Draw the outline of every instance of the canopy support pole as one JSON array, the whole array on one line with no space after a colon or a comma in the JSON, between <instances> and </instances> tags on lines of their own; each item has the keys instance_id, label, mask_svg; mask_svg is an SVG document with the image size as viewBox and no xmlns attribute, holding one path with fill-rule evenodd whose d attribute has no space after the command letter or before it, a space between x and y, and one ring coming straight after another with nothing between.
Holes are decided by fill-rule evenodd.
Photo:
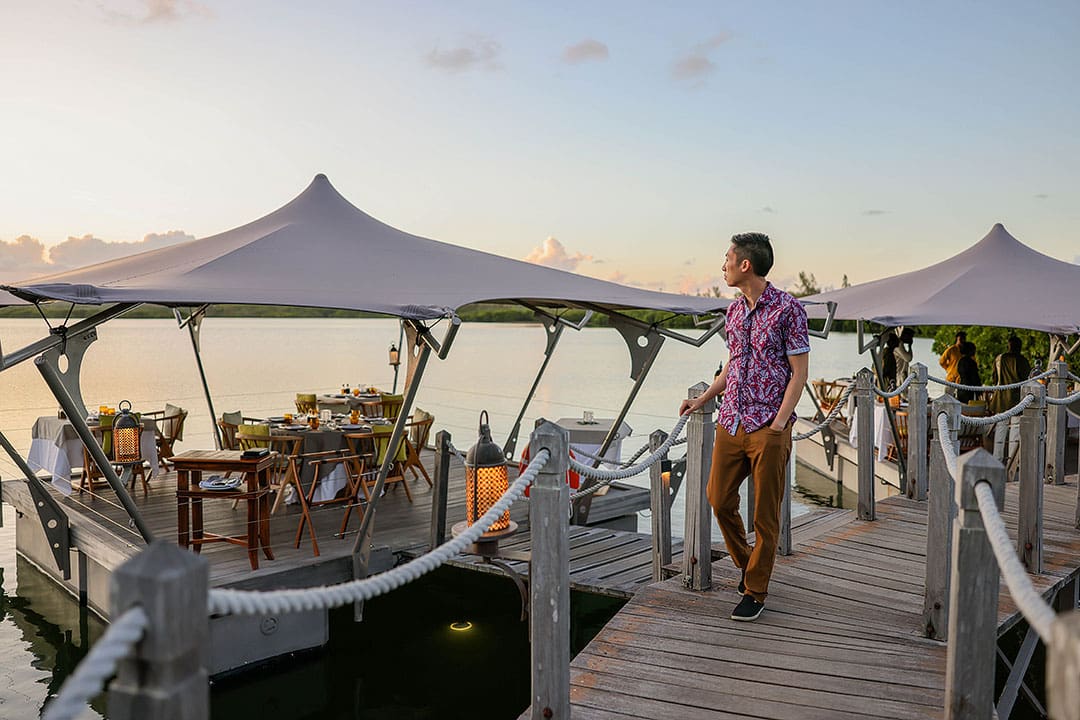
<instances>
[{"instance_id":1,"label":"canopy support pole","mask_svg":"<svg viewBox=\"0 0 1080 720\"><path fill-rule=\"evenodd\" d=\"M29 359L36 357L51 348L63 345L73 337L77 336L106 322L122 315L138 306L141 303L127 303L112 306L96 314L82 320L67 328L63 334L56 332L59 328L55 329L49 336L24 347L0 358L0 371Z\"/></svg>"},{"instance_id":2,"label":"canopy support pole","mask_svg":"<svg viewBox=\"0 0 1080 720\"><path fill-rule=\"evenodd\" d=\"M589 321L594 314L592 310L587 310L584 317L577 323L573 323L560 316L553 315L528 303L519 301L519 304L534 311L547 332L546 347L544 353L544 359L527 394L503 449L504 456L508 462L513 460L517 442L519 438L520 428L524 415L539 385L563 331L567 327L580 331Z\"/></svg>"},{"instance_id":3,"label":"canopy support pole","mask_svg":"<svg viewBox=\"0 0 1080 720\"><path fill-rule=\"evenodd\" d=\"M895 410L887 399L884 403L886 414L897 449L897 458L899 490L902 495L907 493L907 461L906 454L899 451L899 435L896 422ZM880 343L875 343L870 345L868 349L875 368L879 386L884 383L882 361L878 352L882 347ZM888 391L888 387L881 387L881 391Z\"/></svg>"},{"instance_id":4,"label":"canopy support pole","mask_svg":"<svg viewBox=\"0 0 1080 720\"><path fill-rule=\"evenodd\" d=\"M69 580L71 576L69 519L60 505L9 441L4 434L0 431L0 444L27 479L29 490L34 502L42 528L48 541L55 560L64 580Z\"/></svg>"},{"instance_id":5,"label":"canopy support pole","mask_svg":"<svg viewBox=\"0 0 1080 720\"><path fill-rule=\"evenodd\" d=\"M708 329L700 336L693 338L654 323L651 324L594 303L580 303L581 307L609 315L614 326L616 318L625 324L671 338L695 347L700 347L715 334L719 333L723 336L726 319L726 314L719 314L709 323L699 322L700 316L694 316L695 326L709 325Z\"/></svg>"},{"instance_id":6,"label":"canopy support pole","mask_svg":"<svg viewBox=\"0 0 1080 720\"><path fill-rule=\"evenodd\" d=\"M217 417L201 357L201 341L200 337L201 325L209 305L204 305L192 311L185 320L178 309L173 310L180 329L187 328L191 342L201 382L209 411L215 445L218 450L222 450L222 440L220 428L217 423Z\"/></svg>"},{"instance_id":7,"label":"canopy support pole","mask_svg":"<svg viewBox=\"0 0 1080 720\"><path fill-rule=\"evenodd\" d=\"M653 364L666 338L648 325L645 332L641 333L641 322L627 323L622 315L610 315L611 323L622 336L628 347L631 358L631 374L634 384L617 417L612 424L604 439L597 456L602 458L613 443L626 416ZM572 523L583 525L587 524L593 494L587 494L574 505ZM581 489L586 489L597 482L594 478L583 482ZM599 467L601 460L595 460L592 467ZM710 335L714 330L706 333L703 337ZM717 330L720 325L713 325Z\"/></svg>"},{"instance_id":8,"label":"canopy support pole","mask_svg":"<svg viewBox=\"0 0 1080 720\"><path fill-rule=\"evenodd\" d=\"M455 315L450 319L450 325L441 344L432 336L429 328L419 321L407 319L410 329L409 360L404 398L387 446L387 451L380 467L376 483L370 494L370 499L364 513L359 532L352 549L354 579L360 579L368 576L376 512L388 475L396 454L393 450L402 442L405 427L427 363L433 351L442 360L447 356L462 321ZM354 607L354 621L362 621L363 602L355 602Z\"/></svg>"},{"instance_id":9,"label":"canopy support pole","mask_svg":"<svg viewBox=\"0 0 1080 720\"><path fill-rule=\"evenodd\" d=\"M35 364L52 392L66 413L70 422L94 461L115 493L145 542L149 544L154 539L152 533L146 525L123 483L117 475L110 460L106 457L102 448L87 425L84 407L81 411L68 393L63 380L53 365L43 354L35 360Z\"/></svg>"}]
</instances>

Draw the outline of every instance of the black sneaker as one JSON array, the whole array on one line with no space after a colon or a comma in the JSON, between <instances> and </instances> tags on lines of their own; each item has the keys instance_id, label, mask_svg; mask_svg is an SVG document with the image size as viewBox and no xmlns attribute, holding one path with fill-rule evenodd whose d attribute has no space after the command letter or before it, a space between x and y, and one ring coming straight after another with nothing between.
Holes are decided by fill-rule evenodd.
<instances>
[{"instance_id":1,"label":"black sneaker","mask_svg":"<svg viewBox=\"0 0 1080 720\"><path fill-rule=\"evenodd\" d=\"M743 572L739 581L737 590L739 595L745 595L745 572Z\"/></svg>"},{"instance_id":2,"label":"black sneaker","mask_svg":"<svg viewBox=\"0 0 1080 720\"><path fill-rule=\"evenodd\" d=\"M763 603L759 603L751 595L744 595L741 601L735 608L730 616L732 620L748 622L756 620L761 614L765 607Z\"/></svg>"}]
</instances>

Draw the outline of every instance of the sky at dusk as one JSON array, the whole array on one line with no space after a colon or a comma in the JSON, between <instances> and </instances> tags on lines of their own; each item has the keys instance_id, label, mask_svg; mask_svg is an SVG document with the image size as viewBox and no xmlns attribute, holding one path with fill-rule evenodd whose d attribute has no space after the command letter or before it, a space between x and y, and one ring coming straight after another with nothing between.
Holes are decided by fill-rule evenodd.
<instances>
[{"instance_id":1,"label":"sky at dusk","mask_svg":"<svg viewBox=\"0 0 1080 720\"><path fill-rule=\"evenodd\" d=\"M501 0L445 2L257 2L245 0L0 0L0 281L11 281L227 230L268 213L294 197L321 171L351 203L397 228L435 239L618 281L682 293L720 286L720 263L730 235L751 229L770 233L778 256L772 279L784 287L803 269L825 284L857 283L921 267L962 251L1000 222L1021 241L1058 259L1080 262L1080 3L1070 2L514 2Z\"/></svg>"}]
</instances>

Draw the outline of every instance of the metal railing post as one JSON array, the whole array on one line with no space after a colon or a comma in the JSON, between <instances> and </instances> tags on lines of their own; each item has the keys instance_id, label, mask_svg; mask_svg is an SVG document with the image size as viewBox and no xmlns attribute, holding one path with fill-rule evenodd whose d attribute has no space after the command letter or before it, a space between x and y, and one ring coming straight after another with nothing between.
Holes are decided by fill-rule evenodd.
<instances>
[{"instance_id":1,"label":"metal railing post","mask_svg":"<svg viewBox=\"0 0 1080 720\"><path fill-rule=\"evenodd\" d=\"M652 578L655 583L663 579L663 568L672 562L672 537L671 514L672 495L670 489L670 474L666 477L662 471L661 462L655 462L650 468L650 481L651 491L650 495L652 530ZM668 434L661 430L657 430L649 435L649 445L650 453L654 452L666 441Z\"/></svg>"},{"instance_id":2,"label":"metal railing post","mask_svg":"<svg viewBox=\"0 0 1080 720\"><path fill-rule=\"evenodd\" d=\"M934 400L931 415L931 427L934 433L930 451L927 527L923 625L927 637L944 640L948 629L949 610L948 606L953 522L957 513L953 479L946 465L942 444L946 442L956 447L961 405L953 396L944 395ZM939 435L937 417L944 412L949 420L950 434L943 438Z\"/></svg>"},{"instance_id":3,"label":"metal railing post","mask_svg":"<svg viewBox=\"0 0 1080 720\"><path fill-rule=\"evenodd\" d=\"M1043 487L1045 475L1045 431L1044 418L1046 409L1045 387L1036 381L1024 384L1021 393L1021 398L1031 393L1036 399L1023 410L1020 421L1021 444L1020 449L1020 480L1018 514L1017 551L1028 571L1038 574L1043 572L1042 544L1043 526L1042 510L1043 506Z\"/></svg>"},{"instance_id":4,"label":"metal railing post","mask_svg":"<svg viewBox=\"0 0 1080 720\"><path fill-rule=\"evenodd\" d=\"M711 586L711 535L712 519L706 491L708 483L715 429L712 422L712 418L715 402L711 400L692 414L686 425L687 443L687 468L684 482L686 486L684 543L683 548L683 577L685 586L695 590L708 590ZM688 389L688 399L699 398L709 387L702 381Z\"/></svg>"},{"instance_id":5,"label":"metal railing post","mask_svg":"<svg viewBox=\"0 0 1080 720\"><path fill-rule=\"evenodd\" d=\"M959 480L955 495L958 508L951 548L952 579L950 583L945 714L947 720L986 719L993 715L994 705L999 583L1000 571L985 529L975 493L976 483L987 482L992 486L999 511L1004 505L1005 468L985 450L979 449L961 458L958 465Z\"/></svg>"},{"instance_id":6,"label":"metal railing post","mask_svg":"<svg viewBox=\"0 0 1080 720\"><path fill-rule=\"evenodd\" d=\"M927 498L928 478L928 462L927 443L928 371L926 366L920 363L912 363L911 371L916 374L908 390L908 477L907 487L908 497L924 502Z\"/></svg>"},{"instance_id":7,"label":"metal railing post","mask_svg":"<svg viewBox=\"0 0 1080 720\"><path fill-rule=\"evenodd\" d=\"M531 559L530 578L531 710L532 720L570 720L570 622L568 533L570 500L566 477L569 442L567 430L545 420L531 435L529 447L533 456L544 448L550 451L550 458L531 485L530 499Z\"/></svg>"},{"instance_id":8,"label":"metal railing post","mask_svg":"<svg viewBox=\"0 0 1080 720\"><path fill-rule=\"evenodd\" d=\"M1065 485L1065 453L1068 422L1067 424L1066 406L1047 404L1046 411L1047 424L1046 429L1047 436L1046 445L1046 477L1052 477L1055 485ZM1058 398L1066 397L1068 385L1068 364L1061 361L1054 361L1050 367L1055 373L1047 382L1046 393L1047 397Z\"/></svg>"},{"instance_id":9,"label":"metal railing post","mask_svg":"<svg viewBox=\"0 0 1080 720\"><path fill-rule=\"evenodd\" d=\"M156 541L115 570L111 579L111 612L116 618L134 606L140 606L148 617L148 626L142 641L135 645L133 654L119 661L116 677L108 691L108 715L113 720L206 720L210 717L207 666L209 643L208 599L209 567L206 559L164 541Z\"/></svg>"},{"instance_id":10,"label":"metal railing post","mask_svg":"<svg viewBox=\"0 0 1080 720\"><path fill-rule=\"evenodd\" d=\"M874 458L874 412L873 373L866 367L856 373L856 416L858 440L857 457L858 487L858 518L864 520L875 520Z\"/></svg>"},{"instance_id":11,"label":"metal railing post","mask_svg":"<svg viewBox=\"0 0 1080 720\"><path fill-rule=\"evenodd\" d=\"M443 544L446 540L446 527L451 435L445 429L435 434L435 461L433 477L430 541L430 547L433 549Z\"/></svg>"}]
</instances>

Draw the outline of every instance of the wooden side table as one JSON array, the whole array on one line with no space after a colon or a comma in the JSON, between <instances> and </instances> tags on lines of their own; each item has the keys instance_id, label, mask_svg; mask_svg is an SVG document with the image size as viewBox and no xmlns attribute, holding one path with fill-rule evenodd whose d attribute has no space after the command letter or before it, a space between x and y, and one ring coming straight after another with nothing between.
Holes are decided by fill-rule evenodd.
<instances>
[{"instance_id":1,"label":"wooden side table","mask_svg":"<svg viewBox=\"0 0 1080 720\"><path fill-rule=\"evenodd\" d=\"M275 453L252 459L243 459L241 451L193 450L169 458L177 472L178 542L182 548L193 547L196 553L200 552L202 544L213 542L226 542L247 548L250 564L253 570L258 569L258 553L260 548L267 559L274 560L270 542L269 522L270 512L270 472L276 460ZM204 532L203 524L202 501L207 498L245 501L247 508L246 534L240 536L228 536ZM199 487L203 472L242 473L245 485L235 490L204 490Z\"/></svg>"}]
</instances>

